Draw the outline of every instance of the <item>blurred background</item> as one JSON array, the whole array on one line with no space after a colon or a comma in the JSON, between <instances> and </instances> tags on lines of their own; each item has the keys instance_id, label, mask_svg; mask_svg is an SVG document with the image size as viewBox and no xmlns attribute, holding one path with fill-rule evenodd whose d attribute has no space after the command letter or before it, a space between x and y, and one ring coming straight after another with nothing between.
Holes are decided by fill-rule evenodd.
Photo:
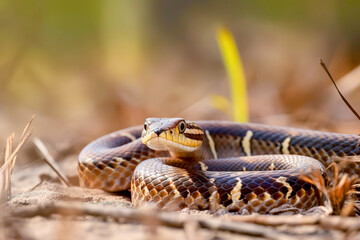
<instances>
[{"instance_id":1,"label":"blurred background","mask_svg":"<svg viewBox=\"0 0 360 240\"><path fill-rule=\"evenodd\" d=\"M319 56L327 64L342 91L354 108L360 111L360 13L360 1L246 1L142 1L90 0L84 1L0 0L0 139L3 144L7 135L14 131L19 133L31 116L36 114L34 135L41 138L49 145L63 146L64 150L77 145L75 153L89 141L108 132L133 125L142 124L147 117L184 117L188 119L215 119L232 120L231 114L218 110L211 99L215 94L231 99L229 83L216 39L216 32L219 26L225 26L232 32L242 59L246 77L249 101L250 121L275 125L291 126L358 134L360 130L359 122L342 101L326 74L319 64Z\"/></svg>"}]
</instances>

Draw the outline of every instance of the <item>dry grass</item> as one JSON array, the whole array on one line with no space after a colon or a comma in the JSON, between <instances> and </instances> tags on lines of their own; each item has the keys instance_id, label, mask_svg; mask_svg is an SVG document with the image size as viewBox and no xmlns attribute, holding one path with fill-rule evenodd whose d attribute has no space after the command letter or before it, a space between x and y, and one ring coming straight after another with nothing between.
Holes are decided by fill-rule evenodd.
<instances>
[{"instance_id":1,"label":"dry grass","mask_svg":"<svg viewBox=\"0 0 360 240\"><path fill-rule=\"evenodd\" d=\"M341 171L345 169L348 164L360 160L356 157L349 158L343 159L340 163L332 162L327 169L327 171L329 176L326 180L319 170L313 177L303 176L302 179L316 186L323 194L326 200L325 205L329 212L334 215L351 216L355 215L356 208L355 203L353 199L351 199L352 194L357 193L354 189L355 184L357 180L357 175L350 175Z\"/></svg>"},{"instance_id":2,"label":"dry grass","mask_svg":"<svg viewBox=\"0 0 360 240\"><path fill-rule=\"evenodd\" d=\"M14 149L14 140L15 134L13 133L7 138L5 150L3 163L0 169L0 204L2 204L9 200L11 196L11 176L16 160L18 154L20 150L32 134L33 129L30 129L31 124L35 116L33 116L29 122L28 122L23 131L18 143Z\"/></svg>"}]
</instances>

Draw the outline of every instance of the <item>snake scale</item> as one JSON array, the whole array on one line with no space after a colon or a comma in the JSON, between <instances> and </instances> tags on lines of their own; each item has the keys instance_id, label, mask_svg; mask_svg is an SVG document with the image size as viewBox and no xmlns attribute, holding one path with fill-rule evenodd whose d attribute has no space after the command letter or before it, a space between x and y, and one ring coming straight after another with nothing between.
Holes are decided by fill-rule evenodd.
<instances>
[{"instance_id":1,"label":"snake scale","mask_svg":"<svg viewBox=\"0 0 360 240\"><path fill-rule=\"evenodd\" d=\"M227 211L241 213L245 210L249 212L266 213L285 204L306 210L314 206L324 205L325 196L316 186L306 181L302 176L312 177L317 172L325 176L325 167L332 162L334 157L360 156L360 137L356 135L307 130L285 127L279 127L250 123L238 123L222 121L186 121L181 118L148 118L143 126L137 126L117 131L104 136L92 142L83 149L79 156L78 169L80 185L89 188L98 188L112 192L131 189L132 203L137 207L150 203L167 210L178 210L186 208L202 210L209 209L223 209ZM347 171L360 174L360 166L354 162Z\"/></svg>"}]
</instances>

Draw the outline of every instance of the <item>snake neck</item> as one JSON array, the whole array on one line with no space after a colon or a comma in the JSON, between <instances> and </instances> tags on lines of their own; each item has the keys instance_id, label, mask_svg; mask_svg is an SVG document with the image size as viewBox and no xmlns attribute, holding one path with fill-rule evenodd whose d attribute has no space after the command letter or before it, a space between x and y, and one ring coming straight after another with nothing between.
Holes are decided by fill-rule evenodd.
<instances>
[{"instance_id":1,"label":"snake neck","mask_svg":"<svg viewBox=\"0 0 360 240\"><path fill-rule=\"evenodd\" d=\"M190 163L194 163L194 164L206 159L210 159L211 158L211 154L209 153L208 148L204 142L200 147L195 150L196 151L189 152L177 151L179 152L174 151L170 151L170 155L174 158L178 158Z\"/></svg>"}]
</instances>

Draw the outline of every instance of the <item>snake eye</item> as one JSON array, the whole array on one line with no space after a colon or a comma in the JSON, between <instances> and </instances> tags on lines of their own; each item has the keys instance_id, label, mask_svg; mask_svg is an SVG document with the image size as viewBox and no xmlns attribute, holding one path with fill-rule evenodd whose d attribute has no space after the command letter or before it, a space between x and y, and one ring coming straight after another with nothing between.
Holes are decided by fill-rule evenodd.
<instances>
[{"instance_id":1,"label":"snake eye","mask_svg":"<svg viewBox=\"0 0 360 240\"><path fill-rule=\"evenodd\" d=\"M148 125L146 122L144 125L144 130L147 131Z\"/></svg>"},{"instance_id":2,"label":"snake eye","mask_svg":"<svg viewBox=\"0 0 360 240\"><path fill-rule=\"evenodd\" d=\"M186 129L186 125L184 121L182 121L179 125L179 133L183 133Z\"/></svg>"}]
</instances>

